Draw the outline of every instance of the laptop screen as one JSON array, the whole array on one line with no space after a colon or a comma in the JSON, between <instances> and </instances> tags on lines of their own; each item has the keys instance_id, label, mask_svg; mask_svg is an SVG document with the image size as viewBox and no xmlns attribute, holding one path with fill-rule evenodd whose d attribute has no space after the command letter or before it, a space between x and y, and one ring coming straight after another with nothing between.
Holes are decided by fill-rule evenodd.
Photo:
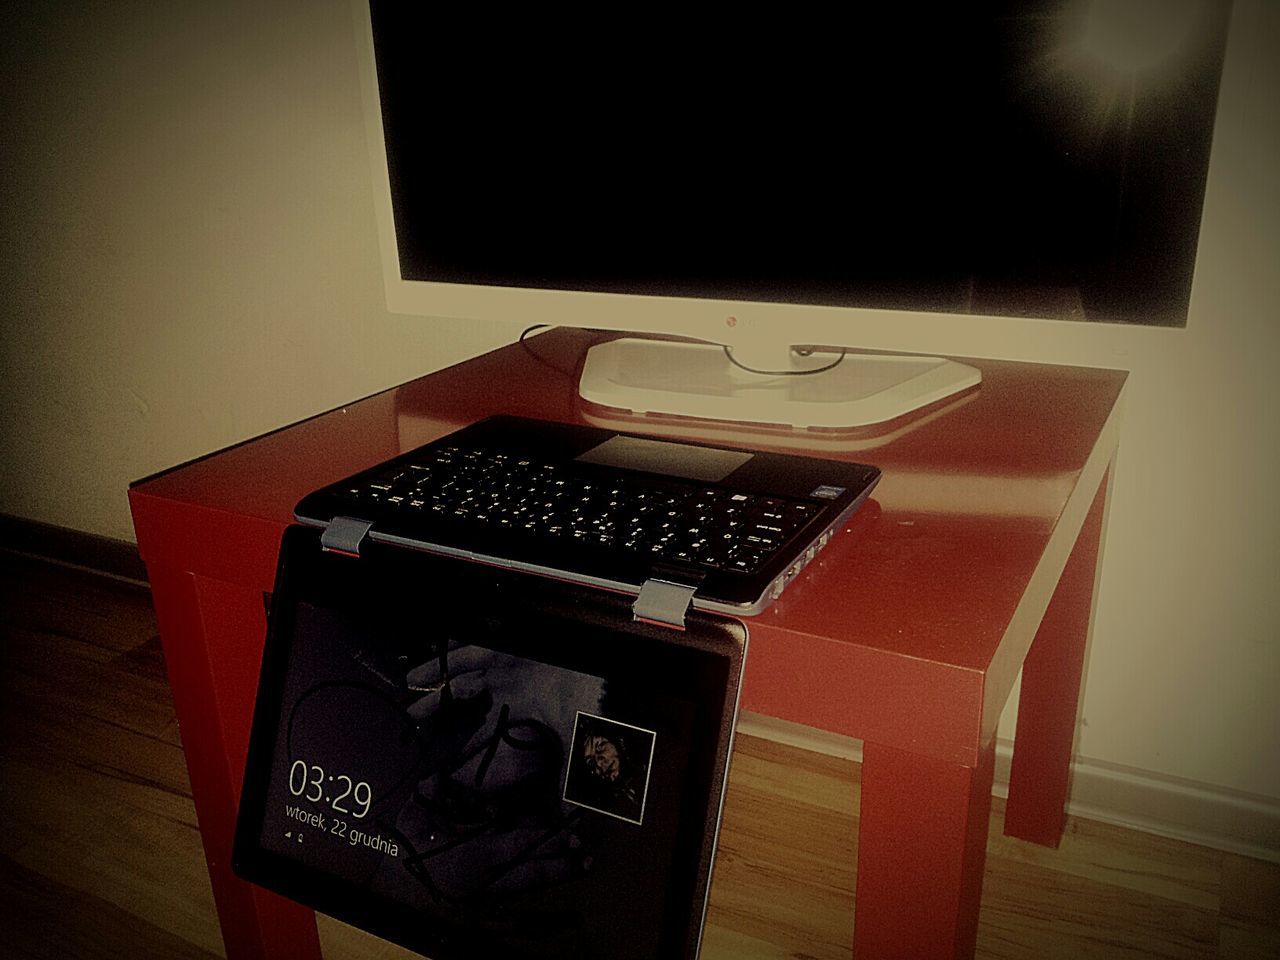
<instances>
[{"instance_id":1,"label":"laptop screen","mask_svg":"<svg viewBox=\"0 0 1280 960\"><path fill-rule=\"evenodd\" d=\"M388 547L357 559L322 554L314 531L295 529L286 537L272 610L237 837L236 868L245 877L432 956L589 957L693 957L700 933L741 668L742 628L724 619L701 618L684 632L631 623L625 604L589 592Z\"/></svg>"}]
</instances>

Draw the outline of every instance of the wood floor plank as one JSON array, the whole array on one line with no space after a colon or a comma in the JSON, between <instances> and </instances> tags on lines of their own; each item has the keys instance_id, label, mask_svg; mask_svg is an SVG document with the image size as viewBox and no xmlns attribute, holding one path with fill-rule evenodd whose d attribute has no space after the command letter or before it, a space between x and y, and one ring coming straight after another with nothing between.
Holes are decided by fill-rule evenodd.
<instances>
[{"instance_id":1,"label":"wood floor plank","mask_svg":"<svg viewBox=\"0 0 1280 960\"><path fill-rule=\"evenodd\" d=\"M1045 958L1049 960L1118 960L1130 958L1167 958L1171 960L1208 960L1217 956L1218 913L1137 891L1113 887L1066 872L998 859L988 861L979 926L978 956L986 958Z\"/></svg>"},{"instance_id":2,"label":"wood floor plank","mask_svg":"<svg viewBox=\"0 0 1280 960\"><path fill-rule=\"evenodd\" d=\"M1263 862L1233 854L1222 854L1222 886L1221 909L1225 917L1280 929L1280 864Z\"/></svg>"},{"instance_id":3,"label":"wood floor plank","mask_svg":"<svg viewBox=\"0 0 1280 960\"><path fill-rule=\"evenodd\" d=\"M0 896L8 921L0 925L0 956L38 960L216 960L222 952L204 949L159 927L152 926L136 914L94 896L58 883L36 870L26 869L0 854Z\"/></svg>"},{"instance_id":4,"label":"wood floor plank","mask_svg":"<svg viewBox=\"0 0 1280 960\"><path fill-rule=\"evenodd\" d=\"M148 785L104 776L101 771L53 759L37 767L8 759L0 761L0 774L5 784L9 829L0 834L0 851L24 868L41 873L63 887L107 902L161 929L171 931L209 950L220 947L220 935L212 912L212 896L191 800Z\"/></svg>"},{"instance_id":5,"label":"wood floor plank","mask_svg":"<svg viewBox=\"0 0 1280 960\"><path fill-rule=\"evenodd\" d=\"M770 940L754 937L739 930L721 926L709 920L704 933L701 955L702 960L793 960L798 957L806 956Z\"/></svg>"},{"instance_id":6,"label":"wood floor plank","mask_svg":"<svg viewBox=\"0 0 1280 960\"><path fill-rule=\"evenodd\" d=\"M64 638L75 644L119 651L130 649L139 637L155 629L149 594L145 589L84 572L0 552L0 607L10 628L38 629ZM37 597L40 603L26 602Z\"/></svg>"},{"instance_id":7,"label":"wood floor plank","mask_svg":"<svg viewBox=\"0 0 1280 960\"><path fill-rule=\"evenodd\" d=\"M851 948L856 826L855 764L742 735L736 739L707 920L718 932L704 947L704 958L734 957L733 949L750 949L753 955L822 958L848 957Z\"/></svg>"},{"instance_id":8,"label":"wood floor plank","mask_svg":"<svg viewBox=\"0 0 1280 960\"><path fill-rule=\"evenodd\" d=\"M323 957L327 960L421 960L420 955L385 941L327 916L318 916L317 920Z\"/></svg>"},{"instance_id":9,"label":"wood floor plank","mask_svg":"<svg viewBox=\"0 0 1280 960\"><path fill-rule=\"evenodd\" d=\"M1275 960L1280 957L1280 931L1272 926L1241 921L1230 918L1224 918L1220 932L1219 955L1220 960Z\"/></svg>"},{"instance_id":10,"label":"wood floor plank","mask_svg":"<svg viewBox=\"0 0 1280 960\"><path fill-rule=\"evenodd\" d=\"M1003 800L994 801L988 852L989 858L1000 858L1069 875L1103 885L1151 895L1210 911L1218 910L1220 898L1221 853L1207 848L1069 816L1060 847L1056 850L1002 835Z\"/></svg>"}]
</instances>

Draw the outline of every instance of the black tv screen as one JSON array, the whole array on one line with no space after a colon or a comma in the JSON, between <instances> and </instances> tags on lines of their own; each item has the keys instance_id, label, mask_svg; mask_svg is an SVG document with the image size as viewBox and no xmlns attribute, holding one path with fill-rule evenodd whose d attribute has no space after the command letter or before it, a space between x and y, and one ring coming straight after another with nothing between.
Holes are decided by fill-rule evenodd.
<instances>
[{"instance_id":1,"label":"black tv screen","mask_svg":"<svg viewBox=\"0 0 1280 960\"><path fill-rule=\"evenodd\" d=\"M654 12L601 12L586 22L538 9L465 17L375 1L373 29L402 274L405 279L498 285L1176 325L1186 322L1229 12L1223 0L1035 0L978 4L853 6L829 13L759 13L697 23Z\"/></svg>"}]
</instances>

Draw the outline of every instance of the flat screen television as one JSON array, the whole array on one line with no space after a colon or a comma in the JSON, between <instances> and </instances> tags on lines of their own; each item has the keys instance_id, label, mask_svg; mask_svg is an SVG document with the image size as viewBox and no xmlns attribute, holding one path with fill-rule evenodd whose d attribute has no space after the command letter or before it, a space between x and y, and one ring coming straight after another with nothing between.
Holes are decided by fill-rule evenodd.
<instances>
[{"instance_id":1,"label":"flat screen television","mask_svg":"<svg viewBox=\"0 0 1280 960\"><path fill-rule=\"evenodd\" d=\"M469 11L375 1L357 4L357 22L387 299L393 311L460 320L483 318L693 338L693 347L627 341L595 349L584 370L583 395L607 405L742 420L830 427L885 420L975 385L976 370L940 359L857 356L869 333L932 315L977 315L1180 326L1186 321L1230 6L1225 0L1047 0L927 6L883 5L698 17L629 9Z\"/></svg>"}]
</instances>

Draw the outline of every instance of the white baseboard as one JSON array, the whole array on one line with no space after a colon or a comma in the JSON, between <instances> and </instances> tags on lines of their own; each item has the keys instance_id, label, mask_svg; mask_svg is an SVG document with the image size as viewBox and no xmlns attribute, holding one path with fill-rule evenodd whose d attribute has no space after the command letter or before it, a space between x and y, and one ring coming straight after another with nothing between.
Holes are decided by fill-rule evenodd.
<instances>
[{"instance_id":1,"label":"white baseboard","mask_svg":"<svg viewBox=\"0 0 1280 960\"><path fill-rule=\"evenodd\" d=\"M1280 801L1078 756L1073 762L1071 787L1067 810L1072 815L1280 864ZM742 713L737 728L740 733L831 756L862 762L862 741L754 713ZM1007 797L1012 741L998 740L993 795Z\"/></svg>"}]
</instances>

